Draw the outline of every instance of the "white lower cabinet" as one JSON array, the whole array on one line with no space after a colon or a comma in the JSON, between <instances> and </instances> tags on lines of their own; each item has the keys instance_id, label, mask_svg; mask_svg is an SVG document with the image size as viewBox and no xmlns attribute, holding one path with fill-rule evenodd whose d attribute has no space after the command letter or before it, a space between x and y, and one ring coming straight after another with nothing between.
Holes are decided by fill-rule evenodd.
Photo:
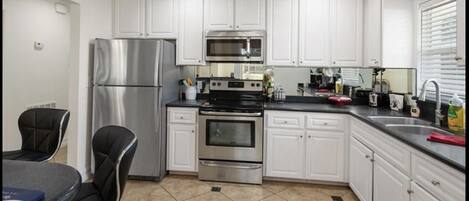
<instances>
[{"instance_id":1,"label":"white lower cabinet","mask_svg":"<svg viewBox=\"0 0 469 201\"><path fill-rule=\"evenodd\" d=\"M344 119L343 115L323 115L319 113L293 112L277 111L265 111L266 141L265 140L266 152L265 156L266 166L266 176L273 177L327 181L336 182L346 182L345 170L347 159L345 152L346 146L346 133L337 129L331 131L329 127L315 125L318 122L334 122L331 120L337 120L343 123Z\"/></svg>"},{"instance_id":2,"label":"white lower cabinet","mask_svg":"<svg viewBox=\"0 0 469 201\"><path fill-rule=\"evenodd\" d=\"M409 191L410 187L410 178L402 173L378 155L378 154L374 154L373 181L373 201L397 201L395 200L403 201L409 201L410 199Z\"/></svg>"},{"instance_id":3,"label":"white lower cabinet","mask_svg":"<svg viewBox=\"0 0 469 201\"><path fill-rule=\"evenodd\" d=\"M415 182L411 182L411 188L412 192L410 198L411 201L439 201L439 200L422 188L417 184Z\"/></svg>"},{"instance_id":4,"label":"white lower cabinet","mask_svg":"<svg viewBox=\"0 0 469 201\"><path fill-rule=\"evenodd\" d=\"M305 152L304 145L304 130L272 129L267 130L267 153L266 176L289 178L304 178L304 156Z\"/></svg>"},{"instance_id":5,"label":"white lower cabinet","mask_svg":"<svg viewBox=\"0 0 469 201\"><path fill-rule=\"evenodd\" d=\"M372 159L373 153L370 149L354 138L351 138L350 142L349 159L349 184L351 188L354 192L357 197L362 201L372 201L373 167Z\"/></svg>"},{"instance_id":6,"label":"white lower cabinet","mask_svg":"<svg viewBox=\"0 0 469 201\"><path fill-rule=\"evenodd\" d=\"M340 132L322 131L306 131L307 138L306 141L306 179L332 181L336 181L340 182L344 181L345 157L344 151L345 143L345 138L344 133Z\"/></svg>"},{"instance_id":7,"label":"white lower cabinet","mask_svg":"<svg viewBox=\"0 0 469 201\"><path fill-rule=\"evenodd\" d=\"M197 162L198 158L197 153L197 128L196 121L192 123L174 123L175 121L169 120L167 130L167 170L174 171L197 172ZM171 117L184 112L189 113L193 113L198 110L195 108L174 108L170 107L172 108L168 108L168 116Z\"/></svg>"}]
</instances>

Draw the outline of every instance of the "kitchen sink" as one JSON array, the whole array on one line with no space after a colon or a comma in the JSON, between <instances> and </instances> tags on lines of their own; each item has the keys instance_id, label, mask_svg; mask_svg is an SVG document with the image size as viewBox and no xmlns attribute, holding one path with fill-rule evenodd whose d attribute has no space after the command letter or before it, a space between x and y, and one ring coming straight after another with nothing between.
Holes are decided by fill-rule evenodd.
<instances>
[{"instance_id":1,"label":"kitchen sink","mask_svg":"<svg viewBox=\"0 0 469 201\"><path fill-rule=\"evenodd\" d=\"M432 126L426 125L418 125L398 124L388 124L385 126L391 128L394 130L399 131L405 133L421 135L429 135L433 132L435 132L446 135L454 135L453 133L437 128Z\"/></svg>"},{"instance_id":2,"label":"kitchen sink","mask_svg":"<svg viewBox=\"0 0 469 201\"><path fill-rule=\"evenodd\" d=\"M407 117L387 116L368 116L372 121L383 124L387 125L390 124L394 124L413 125L431 125L432 123L427 121L415 118Z\"/></svg>"}]
</instances>

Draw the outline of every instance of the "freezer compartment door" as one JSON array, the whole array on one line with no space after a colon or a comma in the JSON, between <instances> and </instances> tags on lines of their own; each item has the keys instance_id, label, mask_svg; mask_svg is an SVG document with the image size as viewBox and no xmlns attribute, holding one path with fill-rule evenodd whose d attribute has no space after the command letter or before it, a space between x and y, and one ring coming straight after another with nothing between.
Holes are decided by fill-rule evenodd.
<instances>
[{"instance_id":1,"label":"freezer compartment door","mask_svg":"<svg viewBox=\"0 0 469 201\"><path fill-rule=\"evenodd\" d=\"M162 52L161 45L162 41L158 40L148 40L102 39L96 39L95 49L94 70L94 85L101 85L148 86L161 86L160 79L159 79L161 68L160 66L162 62L160 61Z\"/></svg>"},{"instance_id":2,"label":"freezer compartment door","mask_svg":"<svg viewBox=\"0 0 469 201\"><path fill-rule=\"evenodd\" d=\"M128 128L136 134L138 141L137 149L131 165L129 175L136 176L143 176L156 177L160 176L161 161L165 159L163 157L165 148L162 142L161 123L161 118L162 113L159 104L159 98L160 89L156 87L115 87L95 86L93 94L93 134L100 128L107 125L118 125Z\"/></svg>"}]
</instances>

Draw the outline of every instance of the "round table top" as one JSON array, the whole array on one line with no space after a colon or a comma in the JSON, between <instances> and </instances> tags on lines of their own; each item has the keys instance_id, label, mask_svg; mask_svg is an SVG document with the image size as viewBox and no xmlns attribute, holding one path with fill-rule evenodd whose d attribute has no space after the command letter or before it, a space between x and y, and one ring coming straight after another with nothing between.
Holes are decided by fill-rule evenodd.
<instances>
[{"instance_id":1,"label":"round table top","mask_svg":"<svg viewBox=\"0 0 469 201\"><path fill-rule=\"evenodd\" d=\"M37 190L41 191L45 193L45 200L72 200L73 198L79 190L81 183L81 177L78 171L72 167L66 165L55 163L22 161L10 160L2 160L2 179L4 187L10 187Z\"/></svg>"}]
</instances>

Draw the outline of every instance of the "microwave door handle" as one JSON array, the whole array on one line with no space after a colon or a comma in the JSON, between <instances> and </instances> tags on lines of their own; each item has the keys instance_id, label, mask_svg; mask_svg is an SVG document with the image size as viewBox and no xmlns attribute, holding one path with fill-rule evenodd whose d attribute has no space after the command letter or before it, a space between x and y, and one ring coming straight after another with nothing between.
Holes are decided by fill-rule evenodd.
<instances>
[{"instance_id":1,"label":"microwave door handle","mask_svg":"<svg viewBox=\"0 0 469 201\"><path fill-rule=\"evenodd\" d=\"M251 52L250 44L250 40L251 39L247 38L247 47L246 56L249 60Z\"/></svg>"}]
</instances>

